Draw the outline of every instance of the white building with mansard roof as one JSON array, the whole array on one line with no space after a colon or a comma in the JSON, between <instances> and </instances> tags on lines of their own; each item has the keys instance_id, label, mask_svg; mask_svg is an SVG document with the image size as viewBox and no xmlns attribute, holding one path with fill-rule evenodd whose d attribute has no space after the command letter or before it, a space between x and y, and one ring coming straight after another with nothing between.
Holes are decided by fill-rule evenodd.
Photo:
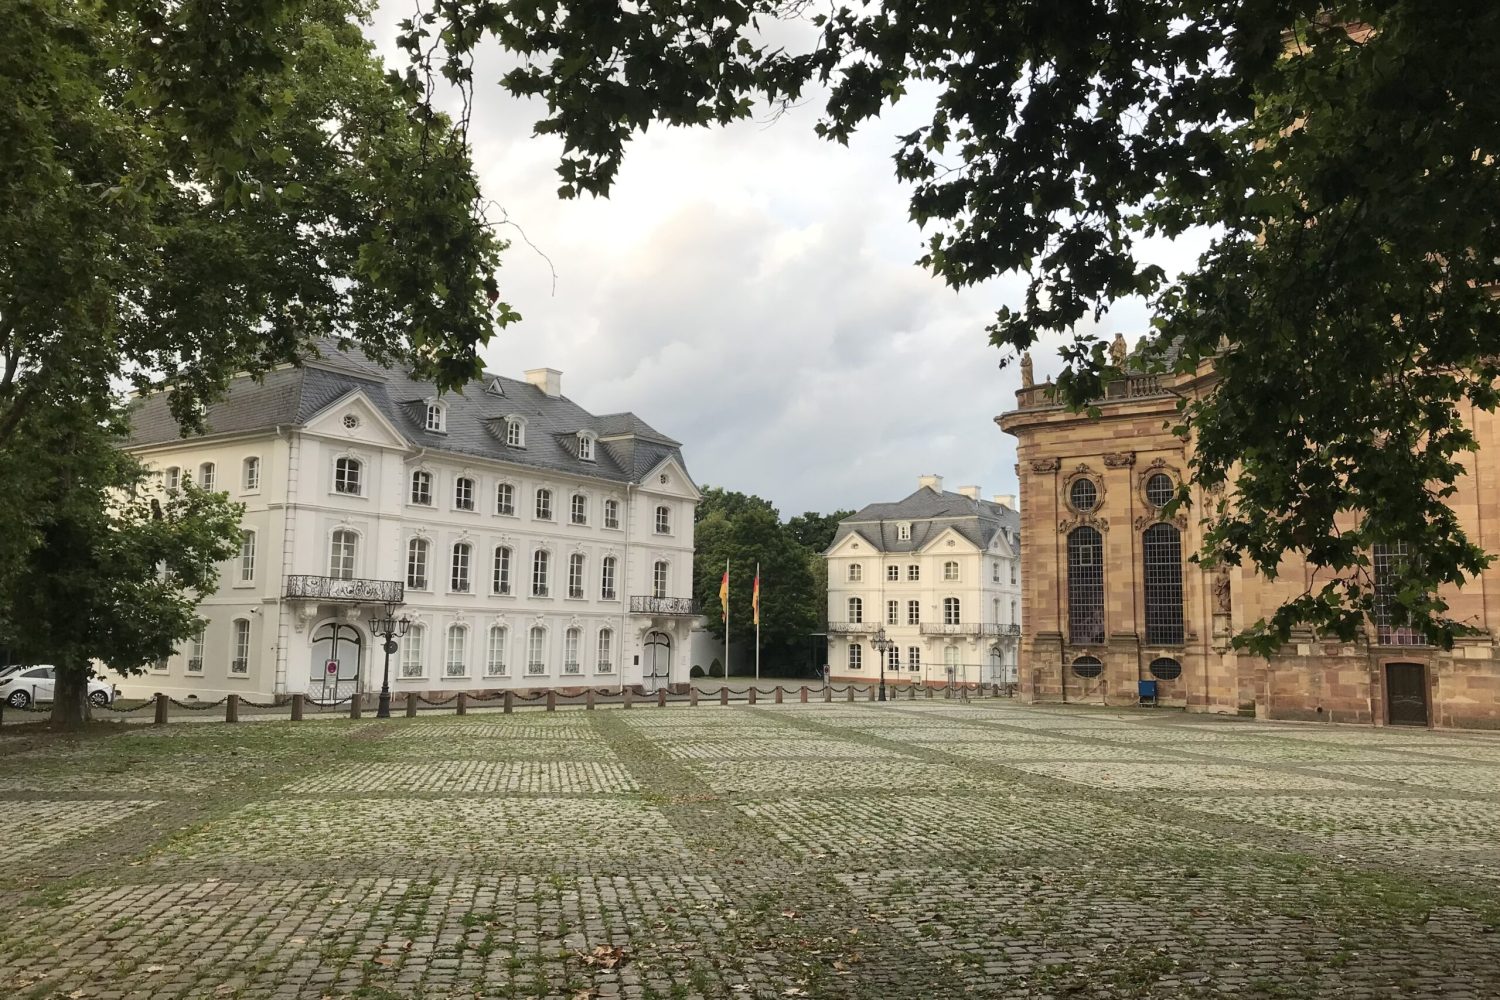
<instances>
[{"instance_id":1,"label":"white building with mansard roof","mask_svg":"<svg viewBox=\"0 0 1500 1000\"><path fill-rule=\"evenodd\" d=\"M1012 683L1016 677L1021 615L1020 521L1012 495L981 500L978 487L964 486L957 492L944 492L940 476L920 476L917 491L897 502L871 504L842 520L825 555L828 568L828 663L831 676L841 681L873 682L884 676L886 683Z\"/></svg>"},{"instance_id":2,"label":"white building with mansard roof","mask_svg":"<svg viewBox=\"0 0 1500 1000\"><path fill-rule=\"evenodd\" d=\"M183 437L160 396L144 398L133 409L130 448L173 489L187 476L244 504L245 539L239 556L221 568L220 588L200 604L208 626L145 676L118 679L122 692L216 699L230 692L256 699L302 691L321 698L380 689L383 655L368 623L391 606L413 624L390 662L394 693L513 688L657 685L687 681L692 602L694 509L699 497L676 443L631 413L593 415L562 395L560 371L533 369L522 381L489 374L459 394L436 395L433 387L377 365L358 353L325 348L322 356L256 380L240 378L208 413L206 434Z\"/></svg>"}]
</instances>

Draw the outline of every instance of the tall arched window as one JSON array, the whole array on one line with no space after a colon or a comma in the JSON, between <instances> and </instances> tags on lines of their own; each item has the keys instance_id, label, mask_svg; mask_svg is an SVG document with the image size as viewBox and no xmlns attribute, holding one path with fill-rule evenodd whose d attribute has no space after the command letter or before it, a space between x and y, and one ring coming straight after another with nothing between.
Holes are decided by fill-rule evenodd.
<instances>
[{"instance_id":1,"label":"tall arched window","mask_svg":"<svg viewBox=\"0 0 1500 1000\"><path fill-rule=\"evenodd\" d=\"M613 556L607 556L602 560L601 569L601 576L600 599L605 600L616 600L616 579L617 557Z\"/></svg>"},{"instance_id":2,"label":"tall arched window","mask_svg":"<svg viewBox=\"0 0 1500 1000\"><path fill-rule=\"evenodd\" d=\"M848 621L852 623L862 623L862 611L863 603L861 598L857 597L850 597L847 602L848 614Z\"/></svg>"},{"instance_id":3,"label":"tall arched window","mask_svg":"<svg viewBox=\"0 0 1500 1000\"><path fill-rule=\"evenodd\" d=\"M533 626L528 632L527 655L527 674L538 675L546 673L545 647L546 643L546 636L545 629L541 626Z\"/></svg>"},{"instance_id":4,"label":"tall arched window","mask_svg":"<svg viewBox=\"0 0 1500 1000\"><path fill-rule=\"evenodd\" d=\"M534 554L532 596L544 598L549 596L550 554L546 549L538 549Z\"/></svg>"},{"instance_id":5,"label":"tall arched window","mask_svg":"<svg viewBox=\"0 0 1500 1000\"><path fill-rule=\"evenodd\" d=\"M581 674L580 648L581 642L581 630L576 627L571 627L565 631L564 660L563 673L568 674Z\"/></svg>"},{"instance_id":6,"label":"tall arched window","mask_svg":"<svg viewBox=\"0 0 1500 1000\"><path fill-rule=\"evenodd\" d=\"M470 591L470 573L472 549L469 543L460 542L454 544L452 552L452 561L450 583L450 588L453 592L466 593Z\"/></svg>"},{"instance_id":7,"label":"tall arched window","mask_svg":"<svg viewBox=\"0 0 1500 1000\"><path fill-rule=\"evenodd\" d=\"M244 491L249 492L258 491L260 486L260 459L256 456L244 458L242 473L242 484Z\"/></svg>"},{"instance_id":8,"label":"tall arched window","mask_svg":"<svg viewBox=\"0 0 1500 1000\"><path fill-rule=\"evenodd\" d=\"M509 447L521 448L525 446L525 421L516 417L507 418L506 442Z\"/></svg>"},{"instance_id":9,"label":"tall arched window","mask_svg":"<svg viewBox=\"0 0 1500 1000\"><path fill-rule=\"evenodd\" d=\"M667 597L669 567L667 561L659 560L653 564L652 589L652 598L663 599Z\"/></svg>"},{"instance_id":10,"label":"tall arched window","mask_svg":"<svg viewBox=\"0 0 1500 1000\"><path fill-rule=\"evenodd\" d=\"M1402 570L1409 558L1409 549L1404 541L1391 544L1380 543L1373 546L1372 554L1375 588L1375 597L1372 614L1377 630L1377 643L1381 645L1408 646L1427 645L1425 636L1406 625L1397 625L1394 612L1399 603L1397 597Z\"/></svg>"},{"instance_id":11,"label":"tall arched window","mask_svg":"<svg viewBox=\"0 0 1500 1000\"><path fill-rule=\"evenodd\" d=\"M862 669L862 645L857 643L849 645L848 654L848 666L850 670L856 671Z\"/></svg>"},{"instance_id":12,"label":"tall arched window","mask_svg":"<svg viewBox=\"0 0 1500 1000\"><path fill-rule=\"evenodd\" d=\"M414 470L411 477L410 502L415 505L431 506L433 501L432 492L433 478L431 472L424 470Z\"/></svg>"},{"instance_id":13,"label":"tall arched window","mask_svg":"<svg viewBox=\"0 0 1500 1000\"><path fill-rule=\"evenodd\" d=\"M447 634L445 668L444 672L446 677L463 677L467 675L467 627L455 624L449 627Z\"/></svg>"},{"instance_id":14,"label":"tall arched window","mask_svg":"<svg viewBox=\"0 0 1500 1000\"><path fill-rule=\"evenodd\" d=\"M1069 534L1067 542L1069 622L1069 642L1075 644L1102 644L1105 638L1102 551L1102 537L1096 528L1084 526L1075 529Z\"/></svg>"},{"instance_id":15,"label":"tall arched window","mask_svg":"<svg viewBox=\"0 0 1500 1000\"><path fill-rule=\"evenodd\" d=\"M580 553L574 553L569 555L568 570L568 598L581 599L585 596L584 589L584 572L585 556Z\"/></svg>"},{"instance_id":16,"label":"tall arched window","mask_svg":"<svg viewBox=\"0 0 1500 1000\"><path fill-rule=\"evenodd\" d=\"M671 528L670 507L663 505L655 507L655 530L657 534L670 534Z\"/></svg>"},{"instance_id":17,"label":"tall arched window","mask_svg":"<svg viewBox=\"0 0 1500 1000\"><path fill-rule=\"evenodd\" d=\"M215 464L211 462L200 464L199 477L199 484L205 491L212 491L215 489L216 477L216 469Z\"/></svg>"},{"instance_id":18,"label":"tall arched window","mask_svg":"<svg viewBox=\"0 0 1500 1000\"><path fill-rule=\"evenodd\" d=\"M415 623L410 626L407 635L401 639L401 677L406 678L420 678L425 675L424 658L425 626L419 623Z\"/></svg>"},{"instance_id":19,"label":"tall arched window","mask_svg":"<svg viewBox=\"0 0 1500 1000\"><path fill-rule=\"evenodd\" d=\"M505 626L495 625L490 628L488 635L488 645L485 671L487 676L502 676L508 673L508 668L506 651L508 643L508 630Z\"/></svg>"},{"instance_id":20,"label":"tall arched window","mask_svg":"<svg viewBox=\"0 0 1500 1000\"><path fill-rule=\"evenodd\" d=\"M514 516L515 512L515 487L509 483L499 483L496 490L496 513L500 515Z\"/></svg>"},{"instance_id":21,"label":"tall arched window","mask_svg":"<svg viewBox=\"0 0 1500 1000\"><path fill-rule=\"evenodd\" d=\"M435 432L445 432L445 410L441 403L429 402L426 407L425 420L425 430Z\"/></svg>"},{"instance_id":22,"label":"tall arched window","mask_svg":"<svg viewBox=\"0 0 1500 1000\"><path fill-rule=\"evenodd\" d=\"M1173 524L1157 523L1146 529L1143 536L1145 640L1148 645L1178 645L1184 641L1184 629L1180 534Z\"/></svg>"},{"instance_id":23,"label":"tall arched window","mask_svg":"<svg viewBox=\"0 0 1500 1000\"><path fill-rule=\"evenodd\" d=\"M599 630L597 652L598 656L597 667L599 673L613 673L613 634L612 629L606 627Z\"/></svg>"},{"instance_id":24,"label":"tall arched window","mask_svg":"<svg viewBox=\"0 0 1500 1000\"><path fill-rule=\"evenodd\" d=\"M508 595L512 593L511 570L511 549L507 546L498 546L494 549L492 572L492 593L499 595Z\"/></svg>"},{"instance_id":25,"label":"tall arched window","mask_svg":"<svg viewBox=\"0 0 1500 1000\"><path fill-rule=\"evenodd\" d=\"M406 587L416 590L426 590L428 586L428 572L430 544L426 539L413 538L408 542Z\"/></svg>"},{"instance_id":26,"label":"tall arched window","mask_svg":"<svg viewBox=\"0 0 1500 1000\"><path fill-rule=\"evenodd\" d=\"M257 536L255 531L249 530L242 535L239 561L240 577L240 582L247 583L253 582L255 577L256 549Z\"/></svg>"},{"instance_id":27,"label":"tall arched window","mask_svg":"<svg viewBox=\"0 0 1500 1000\"><path fill-rule=\"evenodd\" d=\"M353 530L340 529L333 531L330 542L329 576L338 579L353 579L355 571L357 535Z\"/></svg>"},{"instance_id":28,"label":"tall arched window","mask_svg":"<svg viewBox=\"0 0 1500 1000\"><path fill-rule=\"evenodd\" d=\"M473 511L475 507L476 484L473 478L465 476L460 476L455 479L454 498L454 506L456 510Z\"/></svg>"},{"instance_id":29,"label":"tall arched window","mask_svg":"<svg viewBox=\"0 0 1500 1000\"><path fill-rule=\"evenodd\" d=\"M535 519L552 521L552 490L544 488L538 488L535 494Z\"/></svg>"},{"instance_id":30,"label":"tall arched window","mask_svg":"<svg viewBox=\"0 0 1500 1000\"><path fill-rule=\"evenodd\" d=\"M334 490L338 493L358 496L361 492L362 472L362 464L357 458L338 458L335 463Z\"/></svg>"},{"instance_id":31,"label":"tall arched window","mask_svg":"<svg viewBox=\"0 0 1500 1000\"><path fill-rule=\"evenodd\" d=\"M577 525L584 525L588 524L587 511L587 497L581 493L573 493L570 499L570 523Z\"/></svg>"},{"instance_id":32,"label":"tall arched window","mask_svg":"<svg viewBox=\"0 0 1500 1000\"><path fill-rule=\"evenodd\" d=\"M960 599L953 597L948 597L943 600L944 625L958 625L961 621L961 604Z\"/></svg>"}]
</instances>

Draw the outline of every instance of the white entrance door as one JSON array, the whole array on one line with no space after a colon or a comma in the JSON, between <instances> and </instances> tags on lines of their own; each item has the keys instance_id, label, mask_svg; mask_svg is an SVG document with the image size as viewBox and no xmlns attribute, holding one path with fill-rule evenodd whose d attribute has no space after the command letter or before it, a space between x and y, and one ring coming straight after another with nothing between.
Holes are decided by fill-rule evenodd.
<instances>
[{"instance_id":1,"label":"white entrance door","mask_svg":"<svg viewBox=\"0 0 1500 1000\"><path fill-rule=\"evenodd\" d=\"M653 693L669 683L671 644L670 637L663 632L650 632L645 638L642 662L642 681L644 689L647 693Z\"/></svg>"},{"instance_id":2,"label":"white entrance door","mask_svg":"<svg viewBox=\"0 0 1500 1000\"><path fill-rule=\"evenodd\" d=\"M349 698L359 689L364 647L362 635L358 629L346 623L330 622L321 626L314 632L311 647L310 677L308 690L311 697L319 701L337 701Z\"/></svg>"}]
</instances>

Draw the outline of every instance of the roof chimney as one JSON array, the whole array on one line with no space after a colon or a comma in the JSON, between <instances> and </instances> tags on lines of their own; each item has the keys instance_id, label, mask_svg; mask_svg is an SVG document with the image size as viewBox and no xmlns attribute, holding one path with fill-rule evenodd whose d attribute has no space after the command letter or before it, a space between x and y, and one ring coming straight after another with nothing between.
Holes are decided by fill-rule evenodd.
<instances>
[{"instance_id":1,"label":"roof chimney","mask_svg":"<svg viewBox=\"0 0 1500 1000\"><path fill-rule=\"evenodd\" d=\"M963 496L974 501L978 501L980 496L980 487L976 485L969 485L959 487L957 492Z\"/></svg>"},{"instance_id":2,"label":"roof chimney","mask_svg":"<svg viewBox=\"0 0 1500 1000\"><path fill-rule=\"evenodd\" d=\"M925 487L939 493L942 493L942 477L938 475L921 475L918 480L919 488Z\"/></svg>"},{"instance_id":3,"label":"roof chimney","mask_svg":"<svg viewBox=\"0 0 1500 1000\"><path fill-rule=\"evenodd\" d=\"M1015 501L1015 495L1011 494L997 494L992 497L992 502L1004 506L1013 510L1017 509Z\"/></svg>"},{"instance_id":4,"label":"roof chimney","mask_svg":"<svg viewBox=\"0 0 1500 1000\"><path fill-rule=\"evenodd\" d=\"M526 381L542 390L546 396L557 398L561 395L561 371L549 368L540 368L525 371Z\"/></svg>"}]
</instances>

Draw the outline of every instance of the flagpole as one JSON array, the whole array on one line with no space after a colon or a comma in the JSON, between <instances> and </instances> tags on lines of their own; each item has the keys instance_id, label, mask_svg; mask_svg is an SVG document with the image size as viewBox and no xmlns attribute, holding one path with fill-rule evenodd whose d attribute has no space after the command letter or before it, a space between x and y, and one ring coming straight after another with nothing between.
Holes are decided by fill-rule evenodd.
<instances>
[{"instance_id":1,"label":"flagpole","mask_svg":"<svg viewBox=\"0 0 1500 1000\"><path fill-rule=\"evenodd\" d=\"M759 565L757 561L754 586L755 590L755 629L756 633L755 664L755 677L757 686L760 679L760 621L759 596Z\"/></svg>"},{"instance_id":2,"label":"flagpole","mask_svg":"<svg viewBox=\"0 0 1500 1000\"><path fill-rule=\"evenodd\" d=\"M729 560L726 560L723 610L724 614L725 636L724 675L725 685L729 684L730 670L729 644L730 640L730 621L728 595Z\"/></svg>"}]
</instances>

